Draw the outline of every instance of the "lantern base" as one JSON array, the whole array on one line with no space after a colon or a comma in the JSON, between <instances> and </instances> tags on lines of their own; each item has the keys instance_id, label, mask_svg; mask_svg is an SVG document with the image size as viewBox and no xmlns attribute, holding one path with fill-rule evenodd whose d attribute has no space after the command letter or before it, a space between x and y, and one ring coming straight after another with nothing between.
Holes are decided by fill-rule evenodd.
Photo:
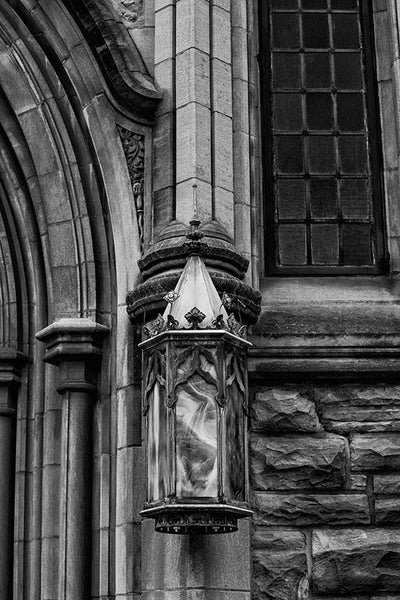
<instances>
[{"instance_id":1,"label":"lantern base","mask_svg":"<svg viewBox=\"0 0 400 600\"><path fill-rule=\"evenodd\" d=\"M166 504L161 506L153 507L142 510L140 514L144 517L155 518L155 530L162 533L179 534L214 534L235 532L238 528L237 522L239 518L249 517L253 514L251 510L235 506L224 504Z\"/></svg>"}]
</instances>

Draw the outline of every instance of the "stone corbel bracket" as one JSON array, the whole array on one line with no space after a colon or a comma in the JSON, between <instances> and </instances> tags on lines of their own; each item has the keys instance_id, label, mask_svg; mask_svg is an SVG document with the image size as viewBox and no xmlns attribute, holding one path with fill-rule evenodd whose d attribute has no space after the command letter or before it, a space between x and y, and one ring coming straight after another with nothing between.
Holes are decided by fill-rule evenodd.
<instances>
[{"instance_id":1,"label":"stone corbel bracket","mask_svg":"<svg viewBox=\"0 0 400 600\"><path fill-rule=\"evenodd\" d=\"M63 2L77 23L95 55L104 76L114 96L122 106L146 120L152 120L156 108L162 97L161 93L156 87L152 78L149 74L142 58L127 30L119 20L117 14L113 14L111 3L107 0L63 0Z\"/></svg>"},{"instance_id":2,"label":"stone corbel bracket","mask_svg":"<svg viewBox=\"0 0 400 600\"><path fill-rule=\"evenodd\" d=\"M61 382L57 390L60 394L66 389L80 389L86 391L95 390L97 365L102 353L102 343L104 338L109 332L108 328L89 319L75 318L65 318L57 321L37 333L36 338L45 343L44 361L61 367Z\"/></svg>"}]
</instances>

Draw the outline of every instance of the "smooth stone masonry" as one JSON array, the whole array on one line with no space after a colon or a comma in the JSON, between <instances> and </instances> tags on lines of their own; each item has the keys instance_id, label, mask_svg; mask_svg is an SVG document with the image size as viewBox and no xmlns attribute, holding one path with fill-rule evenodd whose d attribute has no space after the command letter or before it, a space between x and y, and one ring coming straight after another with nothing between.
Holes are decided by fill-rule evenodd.
<instances>
[{"instance_id":1,"label":"smooth stone masonry","mask_svg":"<svg viewBox=\"0 0 400 600\"><path fill-rule=\"evenodd\" d=\"M400 592L400 531L396 529L377 529L365 530L347 528L339 530L315 530L312 537L312 547L313 569L312 573L313 591L317 593L343 595L360 593L381 592Z\"/></svg>"},{"instance_id":2,"label":"smooth stone masonry","mask_svg":"<svg viewBox=\"0 0 400 600\"><path fill-rule=\"evenodd\" d=\"M385 469L396 469L400 470L400 434L388 434L366 435L356 434L353 439L350 445L351 455L351 465L353 470L358 471L373 471Z\"/></svg>"},{"instance_id":3,"label":"smooth stone masonry","mask_svg":"<svg viewBox=\"0 0 400 600\"><path fill-rule=\"evenodd\" d=\"M251 444L251 470L252 482L254 489L265 490L310 489L338 489L344 484L346 476L347 446L347 440L341 437L329 434L319 437L292 436L287 438L279 437L253 437Z\"/></svg>"},{"instance_id":4,"label":"smooth stone masonry","mask_svg":"<svg viewBox=\"0 0 400 600\"><path fill-rule=\"evenodd\" d=\"M313 495L276 494L254 493L255 503L254 507L255 511L254 520L256 524L269 525L290 525L305 526L324 523L333 525L356 524L366 524L370 522L370 517L368 499L366 495L357 494Z\"/></svg>"},{"instance_id":5,"label":"smooth stone masonry","mask_svg":"<svg viewBox=\"0 0 400 600\"><path fill-rule=\"evenodd\" d=\"M255 431L301 432L310 433L323 430L315 410L315 404L304 394L294 387L281 387L279 388L271 388L255 395L255 400L251 406L252 428Z\"/></svg>"}]
</instances>

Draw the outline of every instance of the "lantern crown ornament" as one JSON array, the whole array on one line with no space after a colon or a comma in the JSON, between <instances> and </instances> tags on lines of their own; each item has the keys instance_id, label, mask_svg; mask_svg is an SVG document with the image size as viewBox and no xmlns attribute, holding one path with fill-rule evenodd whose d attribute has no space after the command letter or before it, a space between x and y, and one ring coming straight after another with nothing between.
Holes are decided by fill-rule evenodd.
<instances>
[{"instance_id":1,"label":"lantern crown ornament","mask_svg":"<svg viewBox=\"0 0 400 600\"><path fill-rule=\"evenodd\" d=\"M200 254L204 246L198 220L194 219L187 237L192 245L192 252L175 288L164 296L167 305L163 314L144 326L144 332L148 339L140 344L143 351L143 403L147 426L146 438L147 456L147 501L141 516L154 518L156 531L168 533L224 533L236 531L238 518L248 517L252 514L247 505L247 349L251 345L245 338L245 327L230 313L234 301L225 294L220 298Z\"/></svg>"}]
</instances>

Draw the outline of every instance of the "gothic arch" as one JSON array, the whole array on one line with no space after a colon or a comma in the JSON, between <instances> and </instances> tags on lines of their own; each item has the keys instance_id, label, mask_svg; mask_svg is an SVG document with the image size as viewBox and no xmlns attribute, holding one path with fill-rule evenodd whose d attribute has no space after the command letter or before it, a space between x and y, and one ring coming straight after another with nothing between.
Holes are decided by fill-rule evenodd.
<instances>
[{"instance_id":1,"label":"gothic arch","mask_svg":"<svg viewBox=\"0 0 400 600\"><path fill-rule=\"evenodd\" d=\"M34 335L49 324L63 318L88 318L106 326L112 331L104 352L104 368L101 372L99 394L101 400L95 407L94 443L96 458L101 463L101 449L116 426L116 417L109 418L111 403L110 389L126 388L129 378L127 349L123 347L118 364L111 350L127 341L128 319L124 305L127 290L136 286L139 275L136 263L140 255L140 235L130 175L118 126L137 135L147 148L150 130L149 119L159 97L136 52L126 68L120 69L122 81L112 79L124 60L113 33L109 33L98 5L82 2L70 3L59 0L43 3L26 0L11 0L0 5L0 242L0 362L10 356L10 350L21 352L28 358L29 365L21 370L17 409L17 452L15 468L14 585L15 598L56 597L57 578L46 564L58 554L58 495L60 491L60 453L61 402L56 392L57 370L43 363L43 348ZM102 57L80 19L94 13L96 27L107 42ZM108 485L109 471L103 472L95 463L95 486ZM115 542L111 538L103 544L103 552ZM94 572L100 579L99 568L93 565ZM110 68L110 57L118 66Z\"/></svg>"}]
</instances>

